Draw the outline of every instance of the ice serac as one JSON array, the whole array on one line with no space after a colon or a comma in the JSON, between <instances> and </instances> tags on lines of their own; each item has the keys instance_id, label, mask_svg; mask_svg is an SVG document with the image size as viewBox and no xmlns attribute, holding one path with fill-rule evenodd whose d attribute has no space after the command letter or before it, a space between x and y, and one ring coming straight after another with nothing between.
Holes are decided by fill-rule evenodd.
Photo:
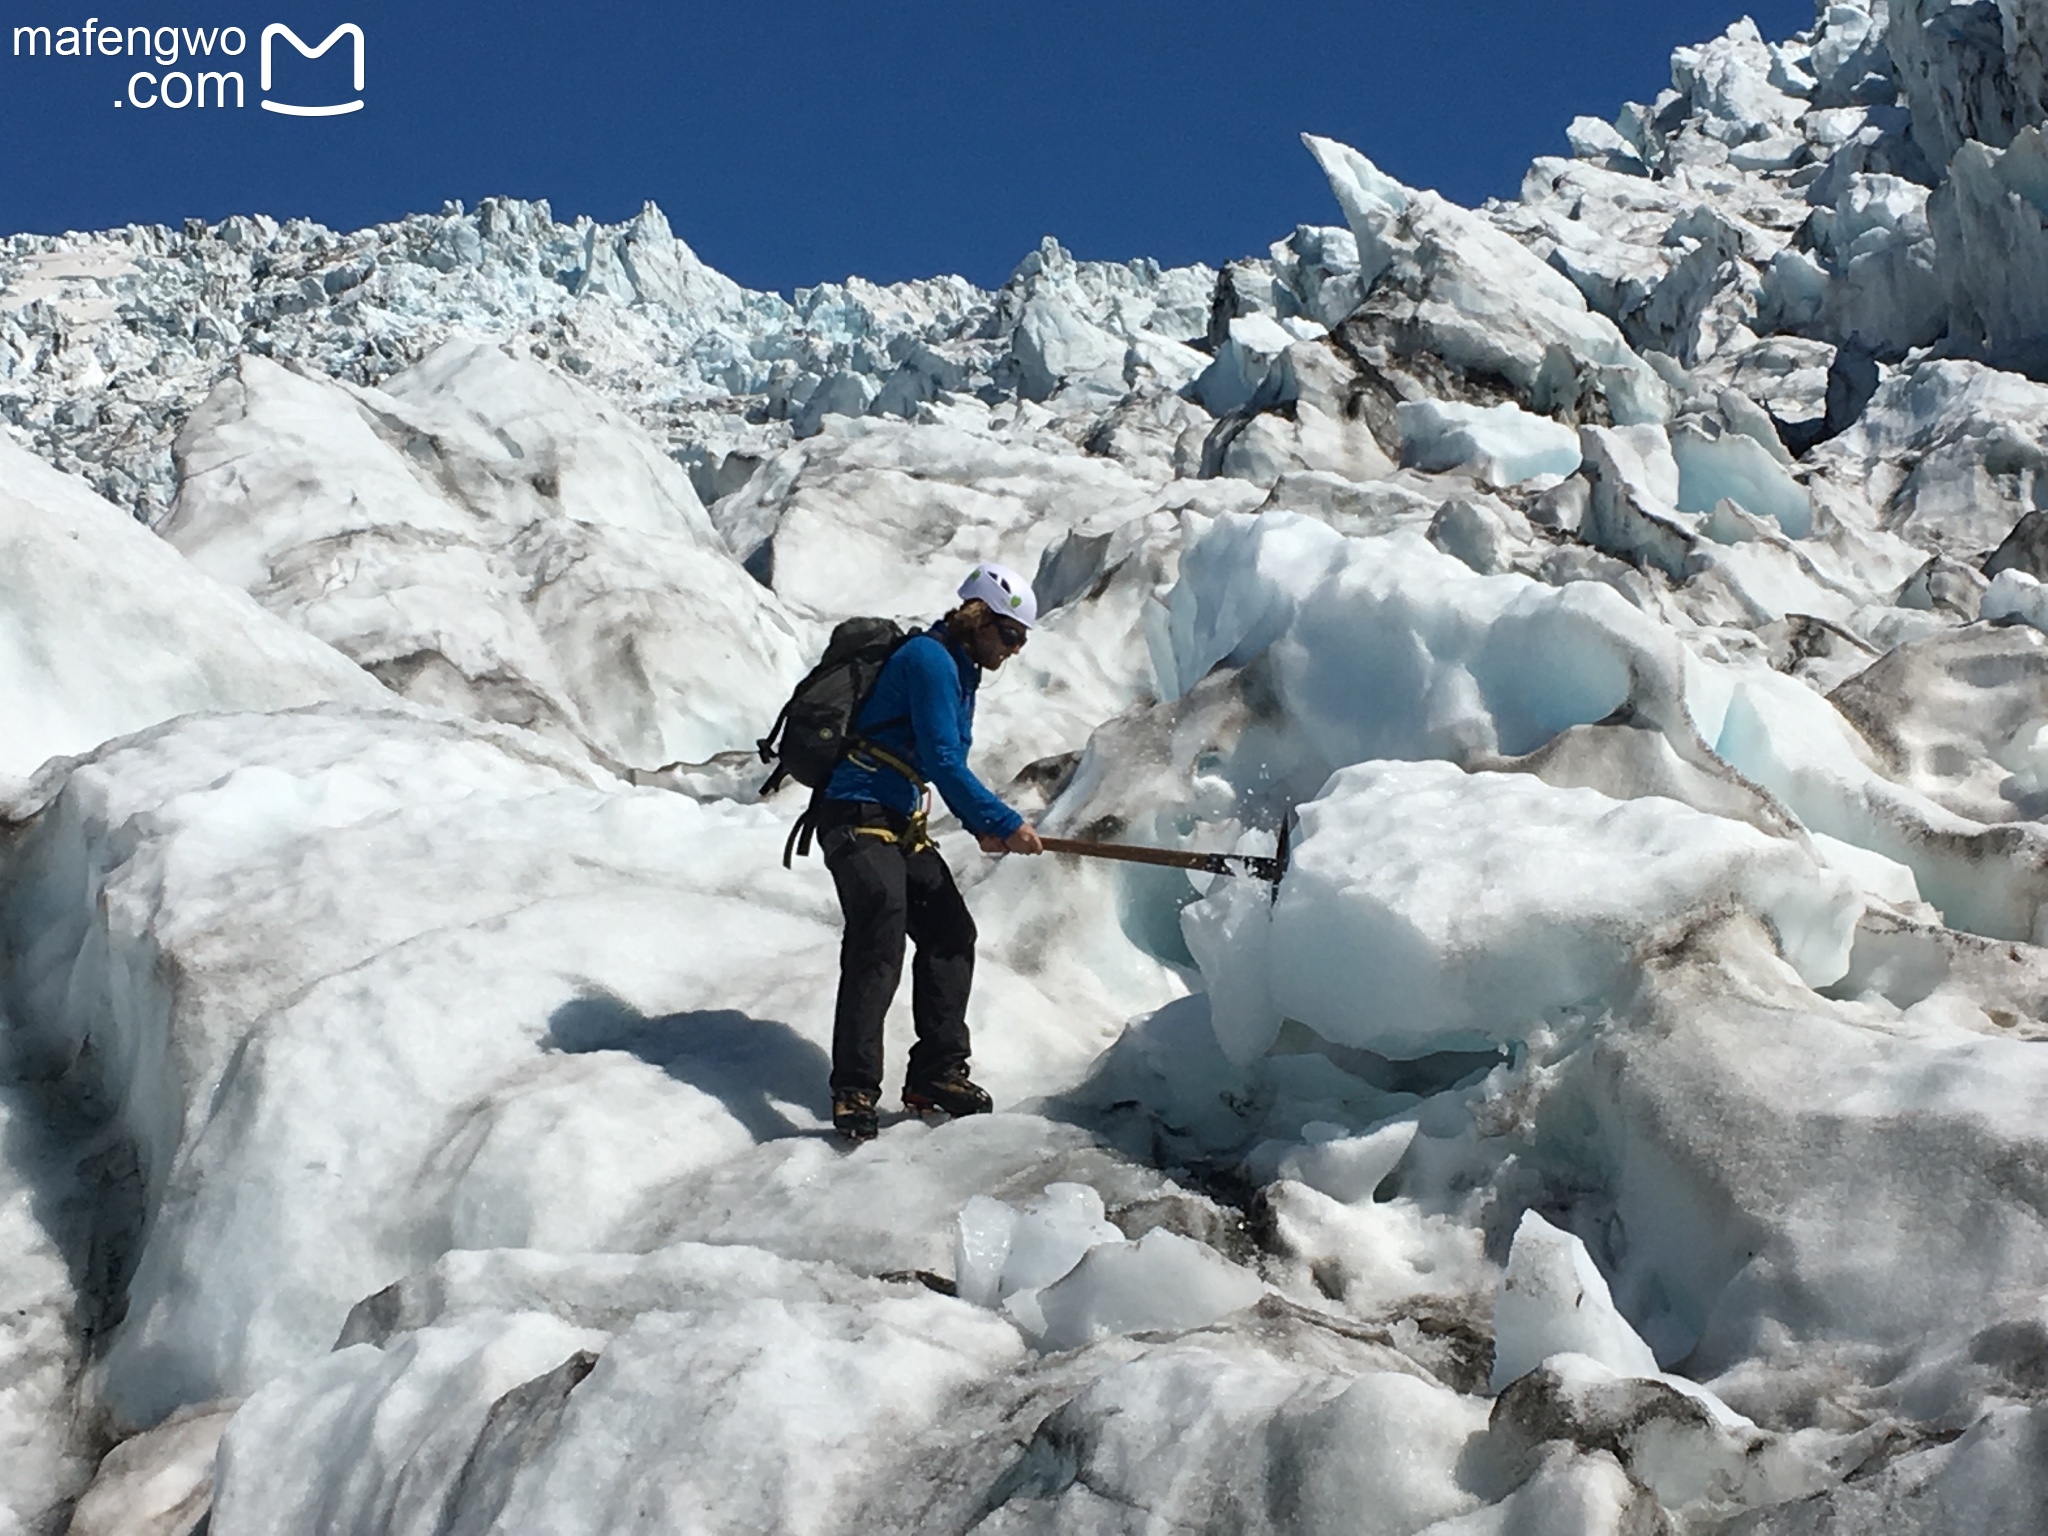
<instances>
[{"instance_id":1,"label":"ice serac","mask_svg":"<svg viewBox=\"0 0 2048 1536\"><path fill-rule=\"evenodd\" d=\"M2027 126L2004 149L1973 141L1963 144L1950 164L1948 178L1928 202L1948 291L1949 333L1953 342L1989 362L2040 379L2048 376L2048 298L2042 297L2048 280L2048 143L2040 126ZM2040 24L2048 28L2048 11L2043 11Z\"/></svg>"},{"instance_id":2,"label":"ice serac","mask_svg":"<svg viewBox=\"0 0 2048 1536\"><path fill-rule=\"evenodd\" d=\"M1889 777L1878 750L1844 715L1810 687L1774 671L1726 678L1731 685L1706 730L1716 754L1770 794L1809 830L1837 839L1911 869L1919 893L1954 930L2010 940L2033 938L2048 900L2048 835L2033 821L2009 819L2002 810L1990 824L1950 810L1942 802L1963 780L1986 771L1955 745L1929 757L1943 769L1920 780L1901 763ZM1909 669L1882 667L1860 705L1866 709L1888 692L1880 679ZM1852 687L1844 699L1851 711L1859 707ZM1980 701L1989 704L1996 692L1988 689ZM1879 749L1887 747L1882 730L1876 734ZM1995 679L1996 661L1985 669Z\"/></svg>"},{"instance_id":3,"label":"ice serac","mask_svg":"<svg viewBox=\"0 0 2048 1536\"><path fill-rule=\"evenodd\" d=\"M1202 335L1215 276L1205 266L1165 270L1150 262L1079 262L1049 235L1019 266L996 299L988 327L1003 348L986 362L992 389L1038 403L1058 398L1068 411L1108 408L1146 381L1175 390L1201 370L1205 359L1185 342Z\"/></svg>"},{"instance_id":4,"label":"ice serac","mask_svg":"<svg viewBox=\"0 0 2048 1536\"><path fill-rule=\"evenodd\" d=\"M1856 425L1814 452L1819 470L1841 483L1856 484L1888 528L1940 551L1976 562L1995 549L2048 492L2048 455L2041 438L2048 425L2048 387L2016 374L1965 361L1927 361L1899 371L1879 386Z\"/></svg>"},{"instance_id":5,"label":"ice serac","mask_svg":"<svg viewBox=\"0 0 2048 1536\"><path fill-rule=\"evenodd\" d=\"M1676 505L1682 482L1669 436L1661 427L1647 424L1633 427L1581 427L1581 451L1590 493L1578 530L1587 544L1639 566L1652 567L1680 580L1687 574L1699 541L1690 519L1679 518Z\"/></svg>"},{"instance_id":6,"label":"ice serac","mask_svg":"<svg viewBox=\"0 0 2048 1536\"><path fill-rule=\"evenodd\" d=\"M1710 513L1724 500L1732 501L1751 514L1772 519L1783 532L1797 539L1812 532L1812 511L1808 495L1770 449L1779 447L1775 440L1768 446L1745 433L1725 431L1705 432L1686 422L1673 432L1670 449L1679 469L1678 506L1683 511Z\"/></svg>"},{"instance_id":7,"label":"ice serac","mask_svg":"<svg viewBox=\"0 0 2048 1536\"><path fill-rule=\"evenodd\" d=\"M71 477L0 436L0 706L10 723L0 750L0 779L28 777L48 757L85 753L110 738L195 711L279 709L331 700L373 701L385 691L341 653L270 616L234 588L213 579Z\"/></svg>"},{"instance_id":8,"label":"ice serac","mask_svg":"<svg viewBox=\"0 0 2048 1536\"><path fill-rule=\"evenodd\" d=\"M1248 1061L1273 1045L1285 1019L1300 1020L1325 1040L1398 1058L1513 1043L1569 1017L1596 1015L1630 987L1641 949L1662 929L1724 907L1754 912L1770 926L1790 967L1817 986L1844 975L1861 906L1848 885L1795 843L1657 799L1618 802L1590 790L1557 790L1525 775L1469 774L1444 763L1370 763L1340 772L1300 813L1301 829L1278 901L1239 886L1218 890L1184 917L1189 944L1209 981L1217 1039L1234 1060Z\"/></svg>"},{"instance_id":9,"label":"ice serac","mask_svg":"<svg viewBox=\"0 0 2048 1536\"><path fill-rule=\"evenodd\" d=\"M1707 43L1674 53L1671 88L1651 103L1630 103L1608 124L1585 123L1573 138L1574 158L1535 161L1516 203L1491 205L1489 216L1572 279L1593 307L1615 321L1634 346L1732 379L1754 355L1778 349L1789 335L1892 360L1949 336L1953 268L1929 223L1929 192L1943 180L1954 146L1926 153L1915 139L1926 117L1916 96L1909 114L1886 36L1887 7L1857 2L1819 6L1813 29L1783 43L1765 42L1747 19ZM1934 30L1952 29L1971 8L1927 5Z\"/></svg>"},{"instance_id":10,"label":"ice serac","mask_svg":"<svg viewBox=\"0 0 2048 1536\"><path fill-rule=\"evenodd\" d=\"M1192 390L1212 414L1219 416L1278 401L1285 376L1278 363L1297 338L1268 315L1255 313L1230 319L1214 362L1193 382Z\"/></svg>"},{"instance_id":11,"label":"ice serac","mask_svg":"<svg viewBox=\"0 0 2048 1536\"><path fill-rule=\"evenodd\" d=\"M664 307L680 315L735 310L742 306L747 296L738 284L707 266L685 242L675 236L663 211L651 201L615 234L593 225L586 227L583 243L584 263L574 279L578 293L608 293L627 302Z\"/></svg>"},{"instance_id":12,"label":"ice serac","mask_svg":"<svg viewBox=\"0 0 2048 1536\"><path fill-rule=\"evenodd\" d=\"M1570 726L1598 722L1626 706L1639 720L1683 734L1679 656L1668 635L1609 586L1589 581L1555 587L1519 574L1484 576L1429 543L1424 532L1435 509L1426 503L1416 525L1375 536L1348 536L1306 513L1276 511L1255 517L1227 514L1198 531L1167 602L1174 669L1178 678L1199 679L1219 664L1242 666L1260 660L1286 712L1286 735L1297 766L1320 782L1331 770L1375 758L1481 760L1530 752Z\"/></svg>"},{"instance_id":13,"label":"ice serac","mask_svg":"<svg viewBox=\"0 0 2048 1536\"><path fill-rule=\"evenodd\" d=\"M1541 414L1631 422L1661 420L1669 409L1663 385L1607 318L1590 312L1578 289L1489 222L1429 192L1403 188L1357 151L1331 140L1305 135L1303 139L1325 173L1358 243L1363 301L1346 323L1347 333L1397 362L1408 354L1427 353L1480 389L1488 376L1506 379L1519 403Z\"/></svg>"},{"instance_id":14,"label":"ice serac","mask_svg":"<svg viewBox=\"0 0 2048 1536\"><path fill-rule=\"evenodd\" d=\"M1959 0L1889 0L1886 41L1912 112L1912 132L1934 167L1947 166L1966 142L1975 140L1997 148L2010 143L2021 130L2048 119L2048 13L2038 0L2000 0L1988 5Z\"/></svg>"},{"instance_id":15,"label":"ice serac","mask_svg":"<svg viewBox=\"0 0 2048 1536\"><path fill-rule=\"evenodd\" d=\"M1685 93L1693 110L1705 119L1709 135L1735 147L1771 138L1789 129L1804 110L1804 82L1796 78L1783 55L1766 42L1753 21L1745 17L1731 24L1722 35L1701 44L1679 47L1672 55L1671 75L1674 88Z\"/></svg>"},{"instance_id":16,"label":"ice serac","mask_svg":"<svg viewBox=\"0 0 2048 1536\"><path fill-rule=\"evenodd\" d=\"M405 697L537 730L615 764L650 769L738 747L760 734L760 699L780 693L802 667L796 626L724 549L683 471L635 425L563 375L475 342L452 341L380 390L351 389L263 359L245 356L180 435L180 494L162 534L196 564L346 653Z\"/></svg>"},{"instance_id":17,"label":"ice serac","mask_svg":"<svg viewBox=\"0 0 2048 1536\"><path fill-rule=\"evenodd\" d=\"M1036 294L1026 302L1012 339L1012 354L1017 362L1019 392L1028 400L1043 401L1062 388L1097 384L1112 398L1120 394L1126 346L1123 340L1094 325L1056 294Z\"/></svg>"},{"instance_id":18,"label":"ice serac","mask_svg":"<svg viewBox=\"0 0 2048 1536\"><path fill-rule=\"evenodd\" d=\"M256 215L179 228L131 226L104 236L9 237L0 287L0 386L9 416L41 453L147 521L158 521L175 493L174 438L230 361L245 353L294 358L322 376L374 387L452 339L485 336L523 357L545 362L602 391L666 444L711 494L784 442L825 380L842 379L874 410L901 415L945 392L981 387L1005 352L994 296L955 276L881 286L854 278L781 295L748 291L704 265L651 205L624 225L555 220L547 203L488 197L471 211L460 205L349 233ZM1213 273L1135 264L1077 264L1082 310L1095 321L1114 297L1128 301L1134 331L1155 311L1170 341L1197 334ZM758 408L742 416L722 405L731 394L752 396ZM82 409L104 389L119 397L110 411Z\"/></svg>"},{"instance_id":19,"label":"ice serac","mask_svg":"<svg viewBox=\"0 0 2048 1536\"><path fill-rule=\"evenodd\" d=\"M1155 504L1157 487L1114 461L1084 453L1031 418L1026 407L1013 415L920 427L886 420L849 423L846 430L790 449L764 468L747 489L717 510L731 544L782 600L817 613L844 612L861 590L887 595L901 614L935 616L949 607L966 561L994 558L1030 570L1054 533L1122 508L1135 517Z\"/></svg>"},{"instance_id":20,"label":"ice serac","mask_svg":"<svg viewBox=\"0 0 2048 1536\"><path fill-rule=\"evenodd\" d=\"M1959 300L1968 304L1959 234L1935 227L1941 204L1931 199L1926 188L1896 173L1859 172L1842 177L1831 205L1817 209L1806 227L1810 251L1831 270L1818 313L1808 324L1872 354L1890 358L1939 340L1957 327L1953 311ZM1801 302L1786 291L1799 285L1793 271L1802 254L1794 248L1775 258L1766 285L1783 321L1799 325Z\"/></svg>"}]
</instances>

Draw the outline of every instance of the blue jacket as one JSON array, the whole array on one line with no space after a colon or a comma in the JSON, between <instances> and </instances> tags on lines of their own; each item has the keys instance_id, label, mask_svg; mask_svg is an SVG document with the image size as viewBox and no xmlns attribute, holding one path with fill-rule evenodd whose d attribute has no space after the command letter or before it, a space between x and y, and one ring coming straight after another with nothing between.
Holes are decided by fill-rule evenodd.
<instances>
[{"instance_id":1,"label":"blue jacket","mask_svg":"<svg viewBox=\"0 0 2048 1536\"><path fill-rule=\"evenodd\" d=\"M946 634L941 623L901 645L885 665L855 725L857 732L900 758L927 778L970 833L1005 838L1023 824L1023 818L985 787L966 766L980 669ZM837 765L826 787L826 798L845 801L874 801L908 815L920 807L922 787L855 751Z\"/></svg>"}]
</instances>

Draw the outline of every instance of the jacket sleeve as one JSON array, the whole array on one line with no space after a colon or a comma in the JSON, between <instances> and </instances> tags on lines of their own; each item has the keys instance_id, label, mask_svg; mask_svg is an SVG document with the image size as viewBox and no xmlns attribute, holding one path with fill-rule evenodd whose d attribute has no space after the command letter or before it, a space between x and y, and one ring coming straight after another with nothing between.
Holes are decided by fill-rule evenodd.
<instances>
[{"instance_id":1,"label":"jacket sleeve","mask_svg":"<svg viewBox=\"0 0 2048 1536\"><path fill-rule=\"evenodd\" d=\"M985 787L966 766L968 737L956 664L943 645L935 643L907 645L900 654L909 673L905 681L920 764L947 805L971 833L1005 838L1023 824L1023 818Z\"/></svg>"}]
</instances>

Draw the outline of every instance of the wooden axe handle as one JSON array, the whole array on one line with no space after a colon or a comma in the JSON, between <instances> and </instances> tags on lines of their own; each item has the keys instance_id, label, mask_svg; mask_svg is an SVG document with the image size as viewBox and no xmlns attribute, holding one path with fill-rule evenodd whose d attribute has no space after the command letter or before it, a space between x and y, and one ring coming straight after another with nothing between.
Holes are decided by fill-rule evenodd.
<instances>
[{"instance_id":1,"label":"wooden axe handle","mask_svg":"<svg viewBox=\"0 0 2048 1536\"><path fill-rule=\"evenodd\" d=\"M1199 871L1221 875L1248 874L1277 883L1283 872L1282 860L1262 856L1182 851L1041 836L1041 841L1046 852L1067 854Z\"/></svg>"}]
</instances>

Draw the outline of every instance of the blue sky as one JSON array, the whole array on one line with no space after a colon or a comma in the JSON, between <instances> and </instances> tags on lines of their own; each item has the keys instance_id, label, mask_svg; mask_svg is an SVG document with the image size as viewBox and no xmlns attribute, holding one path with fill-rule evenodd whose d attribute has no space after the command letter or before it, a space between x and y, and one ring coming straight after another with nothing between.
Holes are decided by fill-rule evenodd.
<instances>
[{"instance_id":1,"label":"blue sky","mask_svg":"<svg viewBox=\"0 0 2048 1536\"><path fill-rule=\"evenodd\" d=\"M1475 0L1453 5L1380 0L1266 7L1197 1L845 4L393 4L380 0L96 0L105 15L69 0L0 0L0 231L85 228L262 211L349 228L492 193L549 198L558 217L625 218L651 197L704 258L749 286L783 289L855 273L883 281L953 270L992 286L1047 232L1084 257L1216 262L1263 249L1299 222L1337 222L1337 209L1296 135L1305 129L1351 142L1400 178L1468 202L1513 192L1530 157L1561 152L1568 119L1651 97L1667 83L1671 47L1715 34L1745 12L1772 38L1811 24L1811 0L1741 6L1724 0ZM99 25L244 29L245 110L115 107L136 68L167 76L152 59L14 57L14 26L81 27ZM346 20L366 34L364 110L314 121L258 111L258 38L268 22L289 24L310 46ZM279 59L273 97L347 95L346 43L321 60Z\"/></svg>"}]
</instances>

